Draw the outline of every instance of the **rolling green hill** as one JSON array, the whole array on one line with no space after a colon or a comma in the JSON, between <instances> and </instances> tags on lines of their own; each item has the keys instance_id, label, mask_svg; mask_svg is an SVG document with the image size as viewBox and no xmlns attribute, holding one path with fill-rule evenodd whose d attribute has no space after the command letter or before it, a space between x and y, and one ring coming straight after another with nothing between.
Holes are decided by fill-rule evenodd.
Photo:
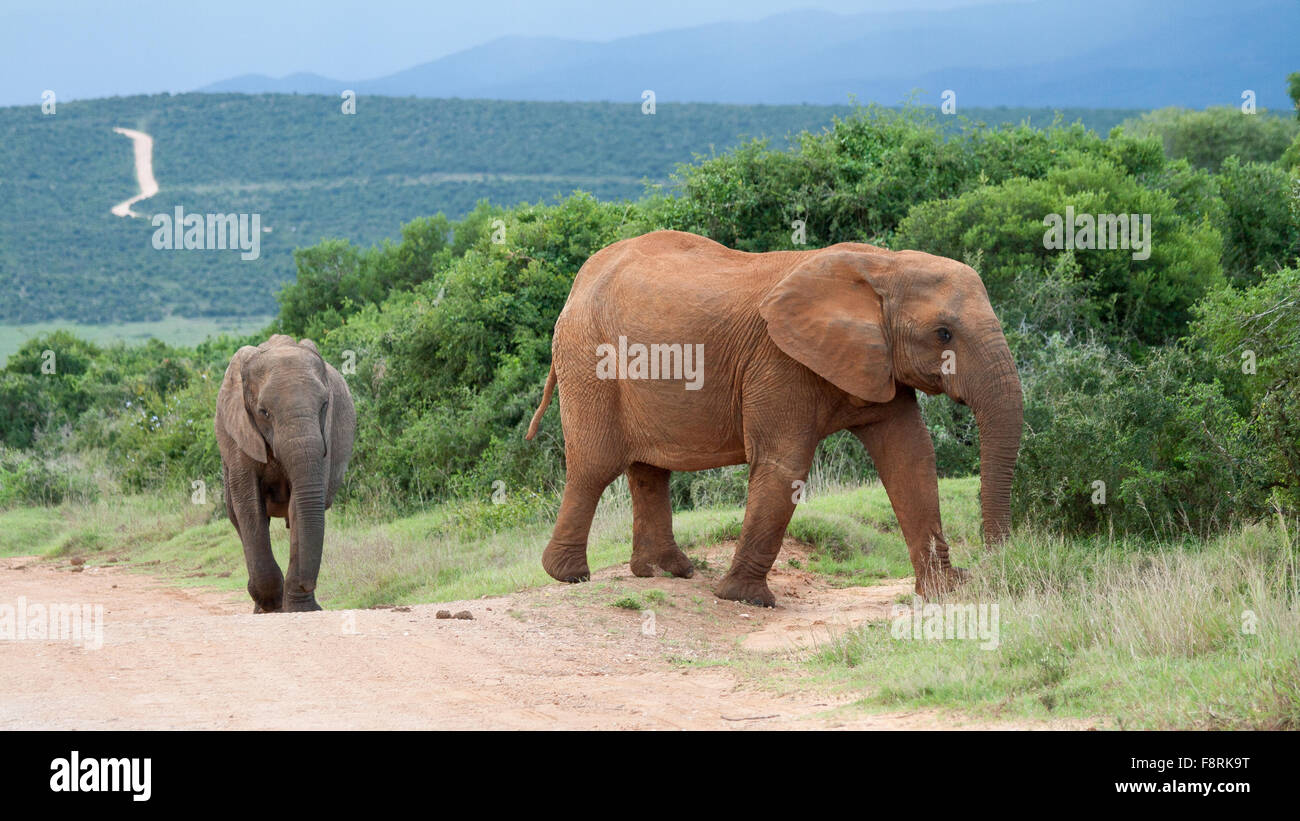
<instances>
[{"instance_id":1,"label":"rolling green hill","mask_svg":"<svg viewBox=\"0 0 1300 821\"><path fill-rule=\"evenodd\" d=\"M90 323L158 321L170 317L264 316L276 313L275 292L294 277L293 250L332 236L367 245L400 236L401 223L442 211L457 219L483 198L500 205L548 200L580 188L606 200L639 197L648 183L666 183L676 164L765 135L784 147L786 134L822 130L849 107L662 104L648 116L635 104L522 102L361 97L354 115L344 115L338 98L305 95L167 94L60 103L54 115L44 115L38 106L0 108L0 323L64 320ZM178 205L188 213L258 213L263 231L259 259L245 260L231 250L166 251L152 248L152 214L171 214ZM140 218L115 217L108 209L137 192L131 142L112 128L135 128L154 137L153 167L161 192L134 207ZM1051 111L1003 108L962 112L974 120L1051 122ZM1132 111L1063 111L1103 133ZM957 128L957 118L943 118L945 127Z\"/></svg>"}]
</instances>

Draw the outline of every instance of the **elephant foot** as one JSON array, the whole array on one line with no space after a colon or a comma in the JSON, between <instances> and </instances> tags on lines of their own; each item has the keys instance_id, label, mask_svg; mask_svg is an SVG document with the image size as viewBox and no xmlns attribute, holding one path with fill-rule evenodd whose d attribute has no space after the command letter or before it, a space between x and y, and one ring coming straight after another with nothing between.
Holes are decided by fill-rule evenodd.
<instances>
[{"instance_id":1,"label":"elephant foot","mask_svg":"<svg viewBox=\"0 0 1300 821\"><path fill-rule=\"evenodd\" d=\"M309 593L304 596L296 596L286 595L285 598L282 612L306 612L319 611L323 609L316 600L313 593Z\"/></svg>"},{"instance_id":2,"label":"elephant foot","mask_svg":"<svg viewBox=\"0 0 1300 821\"><path fill-rule=\"evenodd\" d=\"M647 551L639 552L634 549L629 565L632 573L639 577L651 577L654 573L654 568L657 567L675 577L682 578L691 578L694 574L694 567L690 560L674 543L658 553L652 554Z\"/></svg>"},{"instance_id":3,"label":"elephant foot","mask_svg":"<svg viewBox=\"0 0 1300 821\"><path fill-rule=\"evenodd\" d=\"M280 612L282 608L283 590L283 584L282 579L273 579L257 581L250 580L247 589L255 604L254 614Z\"/></svg>"},{"instance_id":4,"label":"elephant foot","mask_svg":"<svg viewBox=\"0 0 1300 821\"><path fill-rule=\"evenodd\" d=\"M591 578L586 553L586 546L562 545L553 541L548 544L542 556L542 564L547 573L556 580L568 583L586 582Z\"/></svg>"},{"instance_id":5,"label":"elephant foot","mask_svg":"<svg viewBox=\"0 0 1300 821\"><path fill-rule=\"evenodd\" d=\"M970 579L971 573L963 568L949 567L941 571L933 571L928 574L917 574L915 589L916 594L925 597L935 597L952 591Z\"/></svg>"},{"instance_id":6,"label":"elephant foot","mask_svg":"<svg viewBox=\"0 0 1300 821\"><path fill-rule=\"evenodd\" d=\"M719 582L713 593L720 599L737 601L761 607L776 607L776 598L768 586L765 578L747 578L734 576L729 573Z\"/></svg>"}]
</instances>

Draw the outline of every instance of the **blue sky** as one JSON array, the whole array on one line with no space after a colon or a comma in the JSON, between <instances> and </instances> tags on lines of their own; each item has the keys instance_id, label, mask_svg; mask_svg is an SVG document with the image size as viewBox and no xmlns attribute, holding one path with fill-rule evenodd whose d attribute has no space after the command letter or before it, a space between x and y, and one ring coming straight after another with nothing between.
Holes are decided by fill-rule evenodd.
<instances>
[{"instance_id":1,"label":"blue sky","mask_svg":"<svg viewBox=\"0 0 1300 821\"><path fill-rule=\"evenodd\" d=\"M805 7L847 13L991 4L994 0L624 0L476 0L452 2L387 2L383 0L227 0L202 4L168 0L4 0L0 13L0 105L37 104L44 89L54 89L60 100L188 90L239 74L256 73L279 76L303 70L343 80L371 79L508 35L554 36L606 41L629 35L731 20L752 20Z\"/></svg>"}]
</instances>

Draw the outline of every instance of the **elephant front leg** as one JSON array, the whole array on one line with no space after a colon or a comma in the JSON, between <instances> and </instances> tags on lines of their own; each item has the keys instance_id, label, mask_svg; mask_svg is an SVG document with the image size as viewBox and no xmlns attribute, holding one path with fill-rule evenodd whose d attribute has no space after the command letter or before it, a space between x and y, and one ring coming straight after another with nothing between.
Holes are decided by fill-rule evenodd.
<instances>
[{"instance_id":1,"label":"elephant front leg","mask_svg":"<svg viewBox=\"0 0 1300 821\"><path fill-rule=\"evenodd\" d=\"M866 446L893 507L914 568L917 595L931 596L950 591L970 576L966 570L952 566L940 516L936 464L932 440L922 418L914 393L901 393L890 404L891 413L879 422L852 429L853 434Z\"/></svg>"},{"instance_id":2,"label":"elephant front leg","mask_svg":"<svg viewBox=\"0 0 1300 821\"><path fill-rule=\"evenodd\" d=\"M692 563L677 545L673 536L671 502L669 491L670 471L642 463L634 463L627 471L633 514L633 542L630 570L638 577L651 577L656 566L676 577L689 578L695 573Z\"/></svg>"},{"instance_id":3,"label":"elephant front leg","mask_svg":"<svg viewBox=\"0 0 1300 821\"><path fill-rule=\"evenodd\" d=\"M247 488L237 481L232 485L228 477L224 491L228 515L234 525L242 543L249 578L247 589L255 604L254 613L278 612L281 608L284 578L272 552L269 534L269 521L254 479L249 480Z\"/></svg>"},{"instance_id":4,"label":"elephant front leg","mask_svg":"<svg viewBox=\"0 0 1300 821\"><path fill-rule=\"evenodd\" d=\"M767 576L779 552L788 525L796 505L795 500L800 481L806 480L811 460L810 455L795 468L773 463L756 463L751 465L747 502L740 543L730 568L714 590L720 599L734 600L767 607L775 607L775 596L768 587Z\"/></svg>"}]
</instances>

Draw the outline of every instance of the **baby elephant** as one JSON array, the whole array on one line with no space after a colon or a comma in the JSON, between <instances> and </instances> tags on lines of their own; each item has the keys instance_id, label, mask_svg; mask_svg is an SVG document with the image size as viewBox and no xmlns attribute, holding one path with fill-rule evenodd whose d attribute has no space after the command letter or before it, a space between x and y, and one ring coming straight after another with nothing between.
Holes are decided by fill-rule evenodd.
<instances>
[{"instance_id":1,"label":"baby elephant","mask_svg":"<svg viewBox=\"0 0 1300 821\"><path fill-rule=\"evenodd\" d=\"M355 412L349 389L340 374L323 360L312 341L277 334L257 347L244 346L232 357L218 395L214 427L222 459L222 475L226 510L242 541L249 576L248 589L258 612L321 610L314 594L322 554L325 510L329 507L345 472L353 447ZM290 557L287 580L272 555L269 534L270 516L286 518L290 534Z\"/></svg>"}]
</instances>

